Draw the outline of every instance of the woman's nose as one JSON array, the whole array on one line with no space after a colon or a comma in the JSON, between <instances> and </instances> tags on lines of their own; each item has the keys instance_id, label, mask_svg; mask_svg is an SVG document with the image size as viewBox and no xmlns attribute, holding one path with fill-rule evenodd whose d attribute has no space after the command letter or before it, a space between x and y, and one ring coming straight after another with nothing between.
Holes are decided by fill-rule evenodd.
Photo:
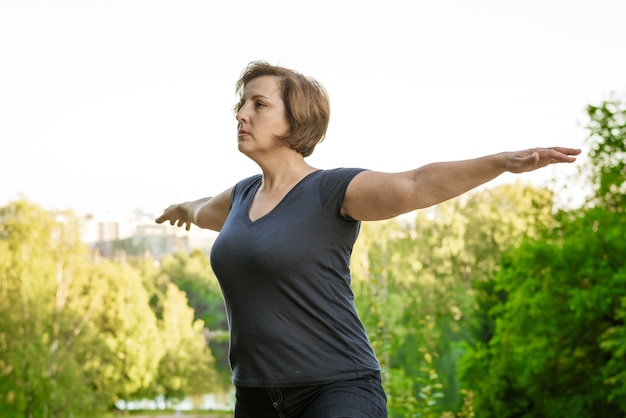
<instances>
[{"instance_id":1,"label":"woman's nose","mask_svg":"<svg viewBox=\"0 0 626 418\"><path fill-rule=\"evenodd\" d=\"M244 105L238 110L235 116L236 116L236 120L239 122L246 121L248 117L248 113L246 109L246 106Z\"/></svg>"}]
</instances>

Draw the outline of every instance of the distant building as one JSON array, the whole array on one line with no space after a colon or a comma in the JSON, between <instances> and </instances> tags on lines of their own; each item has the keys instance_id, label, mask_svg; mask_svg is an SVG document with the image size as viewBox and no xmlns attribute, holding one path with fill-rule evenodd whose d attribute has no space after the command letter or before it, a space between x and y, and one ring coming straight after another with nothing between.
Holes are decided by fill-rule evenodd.
<instances>
[{"instance_id":1,"label":"distant building","mask_svg":"<svg viewBox=\"0 0 626 418\"><path fill-rule=\"evenodd\" d=\"M89 214L83 216L83 238L96 257L110 258L125 257L133 257L149 255L159 261L163 256L180 251L190 251L194 249L198 249L208 254L216 236L214 232L199 229L194 227L189 231L168 224L157 224L153 221L156 217L137 209L130 217L110 212Z\"/></svg>"}]
</instances>

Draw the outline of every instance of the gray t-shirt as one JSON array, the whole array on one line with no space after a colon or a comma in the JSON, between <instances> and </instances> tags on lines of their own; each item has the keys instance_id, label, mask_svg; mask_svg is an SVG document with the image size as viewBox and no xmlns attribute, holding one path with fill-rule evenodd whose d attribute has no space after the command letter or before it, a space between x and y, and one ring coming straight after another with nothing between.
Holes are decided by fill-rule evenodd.
<instances>
[{"instance_id":1,"label":"gray t-shirt","mask_svg":"<svg viewBox=\"0 0 626 418\"><path fill-rule=\"evenodd\" d=\"M299 182L272 211L252 223L248 215L252 200L261 183L261 175L242 180L233 189L231 210L211 252L211 264L223 291L230 331L230 357L234 385L253 387L283 387L322 384L340 380L356 378L380 369L364 328L357 314L351 288L350 257L361 223L343 217L340 213L346 189L351 180L363 169L353 168L314 171Z\"/></svg>"}]
</instances>

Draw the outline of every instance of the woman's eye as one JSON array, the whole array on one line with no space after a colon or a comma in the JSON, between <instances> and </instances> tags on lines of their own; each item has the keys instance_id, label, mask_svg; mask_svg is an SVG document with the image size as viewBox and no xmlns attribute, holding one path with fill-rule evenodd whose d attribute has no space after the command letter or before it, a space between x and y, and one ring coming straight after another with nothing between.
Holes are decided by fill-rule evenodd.
<instances>
[{"instance_id":1,"label":"woman's eye","mask_svg":"<svg viewBox=\"0 0 626 418\"><path fill-rule=\"evenodd\" d=\"M256 108L260 108L265 106L265 104L261 102L256 102L255 106Z\"/></svg>"}]
</instances>

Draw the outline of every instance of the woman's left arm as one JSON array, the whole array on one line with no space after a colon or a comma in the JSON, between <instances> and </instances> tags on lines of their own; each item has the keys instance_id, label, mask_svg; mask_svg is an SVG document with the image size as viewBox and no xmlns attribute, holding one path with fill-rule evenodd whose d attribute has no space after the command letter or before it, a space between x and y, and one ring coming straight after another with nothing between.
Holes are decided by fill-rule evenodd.
<instances>
[{"instance_id":1,"label":"woman's left arm","mask_svg":"<svg viewBox=\"0 0 626 418\"><path fill-rule=\"evenodd\" d=\"M537 148L514 152L505 152L467 160L432 163L413 170L396 173L387 173L371 171L365 171L357 175L348 186L342 209L343 215L356 220L367 221L388 219L414 210L432 206L460 195L495 178L504 172L519 173L528 172L556 163L570 163L576 160L574 156L580 154L580 149L553 147L551 148Z\"/></svg>"}]
</instances>

